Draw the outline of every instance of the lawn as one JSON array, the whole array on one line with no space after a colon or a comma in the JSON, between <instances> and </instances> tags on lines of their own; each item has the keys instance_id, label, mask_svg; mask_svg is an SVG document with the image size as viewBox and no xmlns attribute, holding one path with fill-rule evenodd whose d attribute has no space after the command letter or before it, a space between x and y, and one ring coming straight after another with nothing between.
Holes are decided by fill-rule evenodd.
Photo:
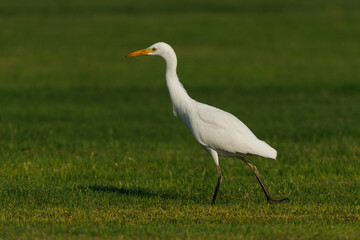
<instances>
[{"instance_id":1,"label":"lawn","mask_svg":"<svg viewBox=\"0 0 360 240\"><path fill-rule=\"evenodd\" d=\"M0 10L0 239L219 239L360 239L360 40L360 3L354 0L308 1L200 1L84 1L34 1L16 0L1 3ZM174 117L165 83L165 66L162 59L154 57L125 58L125 54L150 46L159 40L173 45L178 57L178 75L191 97L233 113L240 119L261 139L266 141L278 151L278 160L248 157L258 168L266 186L274 198L288 197L291 201L268 205L261 189L250 169L238 159L219 159L224 177L215 207L210 205L217 179L217 172L211 156L199 146L183 123Z\"/></svg>"}]
</instances>

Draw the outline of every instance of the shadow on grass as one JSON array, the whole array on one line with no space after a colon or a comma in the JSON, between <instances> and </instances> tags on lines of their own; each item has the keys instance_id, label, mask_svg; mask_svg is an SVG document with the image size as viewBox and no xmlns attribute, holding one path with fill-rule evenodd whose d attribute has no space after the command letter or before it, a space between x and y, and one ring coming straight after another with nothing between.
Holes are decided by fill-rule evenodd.
<instances>
[{"instance_id":1,"label":"shadow on grass","mask_svg":"<svg viewBox=\"0 0 360 240\"><path fill-rule=\"evenodd\" d=\"M134 196L146 198L157 198L159 197L165 199L172 199L176 200L182 198L178 195L166 193L164 193L154 192L148 189L141 188L137 187L131 188L121 187L107 186L97 185L93 185L88 187L90 190L95 191L111 193L115 193L121 195Z\"/></svg>"}]
</instances>

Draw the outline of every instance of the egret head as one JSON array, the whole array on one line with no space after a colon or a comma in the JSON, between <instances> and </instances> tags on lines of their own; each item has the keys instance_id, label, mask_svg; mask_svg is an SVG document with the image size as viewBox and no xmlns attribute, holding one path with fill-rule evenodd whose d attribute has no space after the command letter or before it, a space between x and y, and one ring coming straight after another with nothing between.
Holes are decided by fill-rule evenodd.
<instances>
[{"instance_id":1,"label":"egret head","mask_svg":"<svg viewBox=\"0 0 360 240\"><path fill-rule=\"evenodd\" d=\"M125 56L127 57L131 57L143 55L151 55L160 56L164 58L168 55L171 54L175 54L174 50L171 47L171 46L163 42L160 42L156 43L147 48L136 51Z\"/></svg>"}]
</instances>

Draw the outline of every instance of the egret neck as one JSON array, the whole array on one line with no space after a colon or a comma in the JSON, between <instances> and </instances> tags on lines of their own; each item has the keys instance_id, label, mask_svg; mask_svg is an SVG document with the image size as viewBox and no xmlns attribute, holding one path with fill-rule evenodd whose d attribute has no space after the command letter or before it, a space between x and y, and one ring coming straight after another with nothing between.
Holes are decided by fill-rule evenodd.
<instances>
[{"instance_id":1,"label":"egret neck","mask_svg":"<svg viewBox=\"0 0 360 240\"><path fill-rule=\"evenodd\" d=\"M183 118L184 114L188 111L189 107L194 100L189 96L180 81L178 77L176 72L177 66L177 58L175 52L171 49L173 51L169 51L165 54L160 56L165 60L166 64L166 82L168 89L173 108L174 115Z\"/></svg>"}]
</instances>

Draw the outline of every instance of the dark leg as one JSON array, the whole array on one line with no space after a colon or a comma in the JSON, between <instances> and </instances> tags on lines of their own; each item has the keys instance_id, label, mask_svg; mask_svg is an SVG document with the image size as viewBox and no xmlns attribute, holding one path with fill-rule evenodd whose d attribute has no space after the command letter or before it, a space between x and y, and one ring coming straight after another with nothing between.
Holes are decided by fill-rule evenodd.
<instances>
[{"instance_id":1,"label":"dark leg","mask_svg":"<svg viewBox=\"0 0 360 240\"><path fill-rule=\"evenodd\" d=\"M208 150L212 157L215 163L217 169L218 175L218 179L217 183L213 197L212 201L212 205L214 205L216 200L217 195L221 184L222 178L221 170L219 165L218 154L215 150L209 148Z\"/></svg>"},{"instance_id":2,"label":"dark leg","mask_svg":"<svg viewBox=\"0 0 360 240\"><path fill-rule=\"evenodd\" d=\"M260 175L255 165L254 165L249 162L244 158L241 158L252 170L256 176L258 181L260 184L266 196L267 200L268 203L270 204L276 202L281 202L285 200L289 200L288 198L278 199L272 199L269 194L264 185L260 177Z\"/></svg>"},{"instance_id":3,"label":"dark leg","mask_svg":"<svg viewBox=\"0 0 360 240\"><path fill-rule=\"evenodd\" d=\"M212 205L214 205L216 200L217 195L219 190L222 179L221 170L220 173L220 176L219 174L218 179L217 186L216 186L212 201ZM220 168L221 167L217 168L220 170Z\"/></svg>"}]
</instances>

